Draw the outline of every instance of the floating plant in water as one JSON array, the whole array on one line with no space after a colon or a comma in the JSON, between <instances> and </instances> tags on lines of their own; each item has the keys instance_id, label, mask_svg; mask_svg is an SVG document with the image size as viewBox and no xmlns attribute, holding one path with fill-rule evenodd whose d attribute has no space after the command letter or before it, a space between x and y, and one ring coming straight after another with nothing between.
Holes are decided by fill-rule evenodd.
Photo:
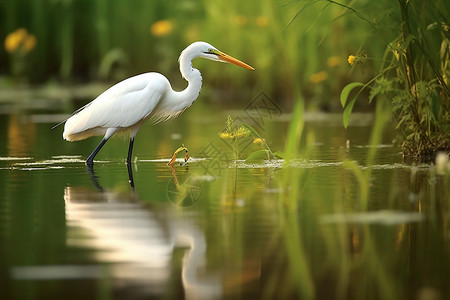
<instances>
[{"instance_id":1,"label":"floating plant in water","mask_svg":"<svg viewBox=\"0 0 450 300\"><path fill-rule=\"evenodd\" d=\"M235 156L235 160L238 160L240 152L239 145L240 145L239 140L246 138L251 138L251 143L255 145L260 145L264 146L264 149L260 149L255 151L251 153L246 157L245 162L252 162L266 160L270 160L276 158L282 158L282 154L278 152L274 153L267 144L264 138L251 126L245 123L240 124L239 126L235 125L234 120L228 114L227 118L225 131L219 132L219 137L223 140L229 143L233 150Z\"/></svg>"},{"instance_id":2,"label":"floating plant in water","mask_svg":"<svg viewBox=\"0 0 450 300\"><path fill-rule=\"evenodd\" d=\"M184 162L180 162L180 166L186 165L189 159L189 155L188 150L184 145L183 143L181 147L180 147L176 150L175 151L172 158L167 165L170 166L172 166L176 159L177 154L182 151L185 151L185 157Z\"/></svg>"}]
</instances>

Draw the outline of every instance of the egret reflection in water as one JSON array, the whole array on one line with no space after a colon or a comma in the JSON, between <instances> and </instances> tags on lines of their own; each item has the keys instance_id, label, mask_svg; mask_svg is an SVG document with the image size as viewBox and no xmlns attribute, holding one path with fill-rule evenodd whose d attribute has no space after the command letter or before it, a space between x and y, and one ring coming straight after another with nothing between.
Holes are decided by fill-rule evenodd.
<instances>
[{"instance_id":1,"label":"egret reflection in water","mask_svg":"<svg viewBox=\"0 0 450 300\"><path fill-rule=\"evenodd\" d=\"M143 293L147 295L164 295L171 281L173 266L174 252L178 249L186 249L181 262L181 284L187 299L214 298L222 294L221 275L211 276L201 276L199 270L205 267L206 242L204 234L198 226L188 219L172 217L170 212L162 212L145 205L139 201L134 190L130 196L102 188L99 184L97 178L92 169L90 174L95 186L99 188L98 192L88 188L68 186L64 191L66 222L69 228L67 242L70 246L91 248L95 250L96 260L108 263L108 275L113 280L119 280L131 286L137 286L135 293ZM178 182L175 172L173 182Z\"/></svg>"}]
</instances>

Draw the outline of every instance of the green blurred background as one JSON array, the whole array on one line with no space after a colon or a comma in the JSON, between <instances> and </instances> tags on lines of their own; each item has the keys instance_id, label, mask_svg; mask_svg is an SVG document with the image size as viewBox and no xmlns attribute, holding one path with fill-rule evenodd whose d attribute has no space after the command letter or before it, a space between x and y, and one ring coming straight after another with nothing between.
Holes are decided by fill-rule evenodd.
<instances>
[{"instance_id":1,"label":"green blurred background","mask_svg":"<svg viewBox=\"0 0 450 300\"><path fill-rule=\"evenodd\" d=\"M213 88L224 91L231 89L263 91L288 107L301 95L305 99L307 108L337 111L340 107L338 98L343 87L351 81L366 82L379 71L383 62L382 58L388 44L401 33L401 20L398 2L389 0L373 1L365 0L337 2L325 0L297 1L281 0L251 0L247 1L225 0L212 1L146 0L121 1L117 0L17 0L13 1L1 0L0 5L0 36L6 43L0 50L0 86L12 86L18 82L36 84L62 83L67 84L106 81L113 83L138 73L156 71L165 74L177 89L184 88L184 83L178 73L177 56L189 44L198 40L207 41L223 51L242 60L255 67L256 72L244 72L238 68L228 67L202 62L195 63L203 73L206 83L204 89ZM434 19L445 19L447 6L446 1L424 1L414 4L416 23L431 24ZM22 55L7 50L7 36L21 28L25 30L36 39ZM350 65L347 61L350 54L362 58L369 57L364 63Z\"/></svg>"},{"instance_id":2,"label":"green blurred background","mask_svg":"<svg viewBox=\"0 0 450 300\"><path fill-rule=\"evenodd\" d=\"M244 72L238 68L222 66L201 61L195 63L205 76L205 89L212 88L223 90L231 88L242 90L263 91L288 107L301 95L306 99L307 109L336 110L339 106L339 92L348 82L370 78L377 69L377 62L369 62L359 67L353 67L346 61L349 55L364 51L373 56L381 56L385 49L385 41L390 41L398 33L389 29L373 34L372 26L345 8L326 1L285 1L257 0L249 1L221 0L217 1L145 0L122 1L116 0L20 0L10 1L2 0L0 6L0 36L5 44L0 50L0 86L9 88L19 83L36 84L62 83L67 84L107 81L113 83L138 73L156 71L165 74L177 89L182 89L185 84L179 75L177 59L180 52L190 43L199 40L207 41L223 51L255 67L256 72ZM35 36L35 44L22 56L18 67L16 54L8 52L6 48L6 37L20 28L26 29L29 35ZM394 6L385 1L357 1L352 5L371 20L395 22L395 12L386 15L386 6Z\"/></svg>"}]
</instances>

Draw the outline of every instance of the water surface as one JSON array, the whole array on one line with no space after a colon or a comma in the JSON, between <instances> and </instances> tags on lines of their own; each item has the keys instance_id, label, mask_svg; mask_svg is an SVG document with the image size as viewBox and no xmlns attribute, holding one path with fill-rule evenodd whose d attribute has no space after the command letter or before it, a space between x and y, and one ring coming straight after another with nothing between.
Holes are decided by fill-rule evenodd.
<instances>
[{"instance_id":1,"label":"water surface","mask_svg":"<svg viewBox=\"0 0 450 300\"><path fill-rule=\"evenodd\" d=\"M258 143L243 143L237 156L228 143L218 139L218 133L224 129L227 114L245 121L250 118L241 110L217 113L217 108L197 104L178 119L169 123L143 127L137 136L132 167L134 188L130 186L125 160L128 147L126 139L115 139L108 142L97 157L93 173L86 168L83 161L100 139L92 139L75 143L64 142L61 137L62 128L50 130L53 123L35 113L2 114L0 122L0 275L3 299L118 299L185 298L191 299L248 298L359 299L447 299L450 295L448 280L450 273L449 194L449 174L439 174L434 166L404 164L399 149L391 145L392 136L387 132L372 164L366 164L371 123L370 116L363 116L346 131L342 128L339 115L310 114L306 116L305 137L301 143L305 153L287 164L282 160L262 161L249 163L242 160L246 153L261 149ZM266 120L259 130L273 151L283 150L289 116L282 114ZM183 142L189 149L191 159L185 167L175 163L173 170L166 165L172 154Z\"/></svg>"}]
</instances>

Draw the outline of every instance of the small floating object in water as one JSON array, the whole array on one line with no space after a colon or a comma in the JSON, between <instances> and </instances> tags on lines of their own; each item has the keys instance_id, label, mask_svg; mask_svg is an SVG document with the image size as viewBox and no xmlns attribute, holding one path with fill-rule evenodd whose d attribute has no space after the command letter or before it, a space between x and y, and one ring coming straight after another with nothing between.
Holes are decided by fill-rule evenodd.
<instances>
[{"instance_id":1,"label":"small floating object in water","mask_svg":"<svg viewBox=\"0 0 450 300\"><path fill-rule=\"evenodd\" d=\"M179 133L172 133L170 136L171 139L174 140L180 140L182 137L183 136Z\"/></svg>"},{"instance_id":2,"label":"small floating object in water","mask_svg":"<svg viewBox=\"0 0 450 300\"><path fill-rule=\"evenodd\" d=\"M346 141L346 149L350 149L350 141L348 138Z\"/></svg>"},{"instance_id":3,"label":"small floating object in water","mask_svg":"<svg viewBox=\"0 0 450 300\"><path fill-rule=\"evenodd\" d=\"M449 156L444 152L439 152L436 156L435 163L438 174L443 174L449 171L450 171L450 163Z\"/></svg>"},{"instance_id":4,"label":"small floating object in water","mask_svg":"<svg viewBox=\"0 0 450 300\"><path fill-rule=\"evenodd\" d=\"M184 162L182 162L181 161L180 166L183 166L187 164L189 157L188 149L182 143L182 146L177 149L174 153L172 158L167 165L170 166L172 166L176 159L176 157L178 153L184 150L186 153L185 152L185 157Z\"/></svg>"}]
</instances>

